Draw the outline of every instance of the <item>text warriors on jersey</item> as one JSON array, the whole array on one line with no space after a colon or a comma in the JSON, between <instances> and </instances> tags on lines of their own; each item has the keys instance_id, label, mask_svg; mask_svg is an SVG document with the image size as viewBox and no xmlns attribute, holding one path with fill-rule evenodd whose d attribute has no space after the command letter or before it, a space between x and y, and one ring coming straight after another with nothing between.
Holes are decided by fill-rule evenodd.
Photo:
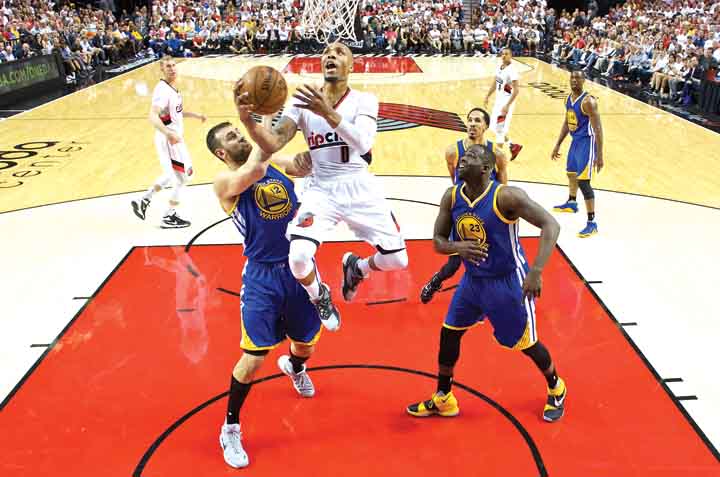
<instances>
[{"instance_id":1,"label":"text warriors on jersey","mask_svg":"<svg viewBox=\"0 0 720 477\"><path fill-rule=\"evenodd\" d=\"M286 217L292 209L292 204L287 190L280 180L274 179L268 179L267 181L260 183L254 185L254 197L261 217L266 220L277 220Z\"/></svg>"}]
</instances>

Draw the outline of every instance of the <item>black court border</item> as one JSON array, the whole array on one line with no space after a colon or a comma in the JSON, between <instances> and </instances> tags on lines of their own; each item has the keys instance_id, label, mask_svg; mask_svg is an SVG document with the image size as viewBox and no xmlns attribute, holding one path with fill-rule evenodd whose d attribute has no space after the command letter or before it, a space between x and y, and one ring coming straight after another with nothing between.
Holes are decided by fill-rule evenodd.
<instances>
[{"instance_id":1,"label":"black court border","mask_svg":"<svg viewBox=\"0 0 720 477\"><path fill-rule=\"evenodd\" d=\"M101 283L98 287L68 323L60 332L54 340L47 346L45 350L0 404L0 413L2 411L33 373L59 341L72 326L75 322L82 314L86 308L100 292L113 276L124 264L137 246L132 246Z\"/></svg>"},{"instance_id":2,"label":"black court border","mask_svg":"<svg viewBox=\"0 0 720 477\"><path fill-rule=\"evenodd\" d=\"M562 248L556 244L556 248L575 273L582 281L584 285L614 323L625 339L651 373L655 380L662 388L678 410L695 431L698 436L706 446L712 455L720 462L720 454L706 435L681 403L679 399L674 395L666 383L655 369L647 358L614 315L592 287Z\"/></svg>"}]
</instances>

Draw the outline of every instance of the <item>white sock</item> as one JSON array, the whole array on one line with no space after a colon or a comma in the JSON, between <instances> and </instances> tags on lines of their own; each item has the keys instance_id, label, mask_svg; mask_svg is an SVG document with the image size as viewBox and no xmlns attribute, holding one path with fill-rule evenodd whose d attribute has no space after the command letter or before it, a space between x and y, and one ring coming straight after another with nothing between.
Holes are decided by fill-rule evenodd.
<instances>
[{"instance_id":1,"label":"white sock","mask_svg":"<svg viewBox=\"0 0 720 477\"><path fill-rule=\"evenodd\" d=\"M175 214L176 214L176 210L174 207L170 207L165 214L166 218L167 216L171 216Z\"/></svg>"},{"instance_id":2,"label":"white sock","mask_svg":"<svg viewBox=\"0 0 720 477\"><path fill-rule=\"evenodd\" d=\"M148 189L142 197L143 200L151 200L152 196L156 193L154 184L153 186L152 186Z\"/></svg>"},{"instance_id":3,"label":"white sock","mask_svg":"<svg viewBox=\"0 0 720 477\"><path fill-rule=\"evenodd\" d=\"M309 296L312 301L319 299L320 295L320 284L319 277L316 272L315 279L308 285L302 285L305 289Z\"/></svg>"},{"instance_id":4,"label":"white sock","mask_svg":"<svg viewBox=\"0 0 720 477\"><path fill-rule=\"evenodd\" d=\"M357 264L364 277L366 277L370 274L371 270L371 268L369 262L369 258L364 258L366 259L362 259L358 260Z\"/></svg>"}]
</instances>

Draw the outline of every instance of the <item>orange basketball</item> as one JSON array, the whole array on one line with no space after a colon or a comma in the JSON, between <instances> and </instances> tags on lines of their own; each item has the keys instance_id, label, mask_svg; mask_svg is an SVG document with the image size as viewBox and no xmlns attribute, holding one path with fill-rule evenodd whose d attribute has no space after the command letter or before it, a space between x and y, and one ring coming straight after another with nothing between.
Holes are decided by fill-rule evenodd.
<instances>
[{"instance_id":1,"label":"orange basketball","mask_svg":"<svg viewBox=\"0 0 720 477\"><path fill-rule=\"evenodd\" d=\"M288 90L286 82L284 78L280 72L273 68L268 66L256 66L247 71L242 78L242 87L239 94L247 92L249 103L255 105L255 112L261 115L265 115L274 114L282 108L287 98Z\"/></svg>"}]
</instances>

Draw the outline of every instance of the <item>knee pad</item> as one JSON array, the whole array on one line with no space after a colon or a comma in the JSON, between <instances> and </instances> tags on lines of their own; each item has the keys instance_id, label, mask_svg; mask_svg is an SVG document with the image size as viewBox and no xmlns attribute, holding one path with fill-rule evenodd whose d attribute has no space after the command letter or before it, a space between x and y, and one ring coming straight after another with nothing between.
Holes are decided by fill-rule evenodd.
<instances>
[{"instance_id":1,"label":"knee pad","mask_svg":"<svg viewBox=\"0 0 720 477\"><path fill-rule=\"evenodd\" d=\"M590 183L590 180L578 180L578 186L582 193L585 200L589 200L594 198L594 192Z\"/></svg>"},{"instance_id":2,"label":"knee pad","mask_svg":"<svg viewBox=\"0 0 720 477\"><path fill-rule=\"evenodd\" d=\"M290 241L289 258L289 266L294 277L298 279L302 279L308 276L314 269L314 263L313 259L317 249L317 245L311 241L306 239L294 239Z\"/></svg>"},{"instance_id":3,"label":"knee pad","mask_svg":"<svg viewBox=\"0 0 720 477\"><path fill-rule=\"evenodd\" d=\"M375 254L374 261L375 264L381 271L400 270L407 268L409 260L406 249L402 249L388 254L379 253Z\"/></svg>"},{"instance_id":4,"label":"knee pad","mask_svg":"<svg viewBox=\"0 0 720 477\"><path fill-rule=\"evenodd\" d=\"M460 342L466 330L453 330L443 326L441 330L440 345L438 356L438 363L442 366L453 367L459 359L460 349Z\"/></svg>"}]
</instances>

